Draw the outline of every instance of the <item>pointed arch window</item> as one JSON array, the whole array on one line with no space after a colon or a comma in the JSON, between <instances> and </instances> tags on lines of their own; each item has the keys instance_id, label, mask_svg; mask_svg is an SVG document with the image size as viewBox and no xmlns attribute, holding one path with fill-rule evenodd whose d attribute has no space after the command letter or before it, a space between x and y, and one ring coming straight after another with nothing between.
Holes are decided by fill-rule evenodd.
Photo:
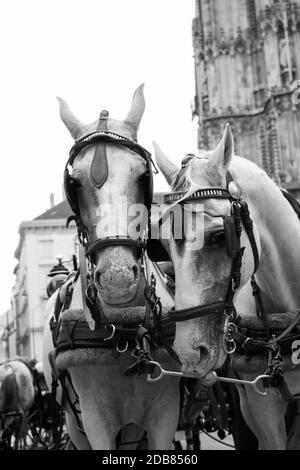
<instances>
[{"instance_id":1,"label":"pointed arch window","mask_svg":"<svg viewBox=\"0 0 300 470\"><path fill-rule=\"evenodd\" d=\"M247 0L247 11L249 23L249 28L253 36L253 37L257 38L258 34L258 28L257 17L255 0Z\"/></svg>"}]
</instances>

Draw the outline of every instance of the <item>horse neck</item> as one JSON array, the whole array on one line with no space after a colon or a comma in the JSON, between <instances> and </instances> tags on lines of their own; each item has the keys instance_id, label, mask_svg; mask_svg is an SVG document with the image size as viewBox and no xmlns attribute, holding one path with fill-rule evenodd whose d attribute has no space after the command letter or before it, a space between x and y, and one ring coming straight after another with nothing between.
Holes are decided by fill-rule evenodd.
<instances>
[{"instance_id":1,"label":"horse neck","mask_svg":"<svg viewBox=\"0 0 300 470\"><path fill-rule=\"evenodd\" d=\"M250 214L256 225L259 233L261 245L261 253L259 266L256 276L257 282L261 290L267 311L280 312L298 308L300 304L300 292L298 283L300 262L300 222L294 210L282 194L280 190L265 173L255 165L238 158L235 164L236 168L237 181L245 191L245 198L249 206Z\"/></svg>"}]
</instances>

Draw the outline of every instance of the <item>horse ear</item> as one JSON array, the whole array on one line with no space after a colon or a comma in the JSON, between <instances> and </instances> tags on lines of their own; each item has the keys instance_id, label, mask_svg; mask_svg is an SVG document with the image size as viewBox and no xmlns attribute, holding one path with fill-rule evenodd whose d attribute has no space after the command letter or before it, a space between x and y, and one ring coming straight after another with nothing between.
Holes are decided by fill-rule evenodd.
<instances>
[{"instance_id":1,"label":"horse ear","mask_svg":"<svg viewBox=\"0 0 300 470\"><path fill-rule=\"evenodd\" d=\"M144 84L141 84L137 89L134 94L131 105L131 107L124 121L125 122L129 124L137 131L139 127L142 118L145 110L145 100L143 91L144 87Z\"/></svg>"},{"instance_id":2,"label":"horse ear","mask_svg":"<svg viewBox=\"0 0 300 470\"><path fill-rule=\"evenodd\" d=\"M172 188L176 179L177 176L180 170L180 168L175 164L166 156L157 143L153 141L153 146L154 148L156 161L158 166L162 173L165 177L168 183L171 187Z\"/></svg>"},{"instance_id":3,"label":"horse ear","mask_svg":"<svg viewBox=\"0 0 300 470\"><path fill-rule=\"evenodd\" d=\"M70 108L66 101L59 97L57 97L58 103L59 101L60 112L60 116L63 122L64 123L74 139L76 140L77 139L82 135L85 125L81 123L73 113Z\"/></svg>"},{"instance_id":4,"label":"horse ear","mask_svg":"<svg viewBox=\"0 0 300 470\"><path fill-rule=\"evenodd\" d=\"M230 165L232 158L234 154L234 142L232 133L230 125L227 123L224 131L223 136L220 142L216 148L212 153L209 162L215 171L218 170L219 174L222 175L226 174Z\"/></svg>"}]
</instances>

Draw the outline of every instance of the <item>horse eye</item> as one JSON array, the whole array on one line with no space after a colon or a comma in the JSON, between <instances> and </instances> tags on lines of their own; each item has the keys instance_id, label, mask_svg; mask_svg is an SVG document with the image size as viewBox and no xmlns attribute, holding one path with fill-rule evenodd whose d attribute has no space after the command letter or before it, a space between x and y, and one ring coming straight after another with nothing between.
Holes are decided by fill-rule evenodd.
<instances>
[{"instance_id":1,"label":"horse eye","mask_svg":"<svg viewBox=\"0 0 300 470\"><path fill-rule=\"evenodd\" d=\"M205 241L205 245L211 247L220 245L225 243L225 234L224 230L222 230L220 231L211 233L207 236Z\"/></svg>"},{"instance_id":2,"label":"horse eye","mask_svg":"<svg viewBox=\"0 0 300 470\"><path fill-rule=\"evenodd\" d=\"M75 177L70 177L70 185L74 188L76 189L81 187L81 182L77 179L73 178Z\"/></svg>"}]
</instances>

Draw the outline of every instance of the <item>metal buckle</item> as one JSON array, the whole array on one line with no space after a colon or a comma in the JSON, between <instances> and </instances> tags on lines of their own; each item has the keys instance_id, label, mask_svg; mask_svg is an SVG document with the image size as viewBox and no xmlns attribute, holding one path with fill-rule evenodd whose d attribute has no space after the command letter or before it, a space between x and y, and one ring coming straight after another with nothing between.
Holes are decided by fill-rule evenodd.
<instances>
[{"instance_id":1,"label":"metal buckle","mask_svg":"<svg viewBox=\"0 0 300 470\"><path fill-rule=\"evenodd\" d=\"M119 352L121 354L125 353L128 349L129 343L128 345L128 341L126 341L125 346L125 347L122 351L119 347L119 345L120 341L117 345L116 348L117 352Z\"/></svg>"},{"instance_id":2,"label":"metal buckle","mask_svg":"<svg viewBox=\"0 0 300 470\"><path fill-rule=\"evenodd\" d=\"M110 340L114 337L116 329L117 328L113 325L115 324L112 324L108 325L112 327L112 332L110 336L106 338L104 338L104 341L106 341Z\"/></svg>"}]
</instances>

